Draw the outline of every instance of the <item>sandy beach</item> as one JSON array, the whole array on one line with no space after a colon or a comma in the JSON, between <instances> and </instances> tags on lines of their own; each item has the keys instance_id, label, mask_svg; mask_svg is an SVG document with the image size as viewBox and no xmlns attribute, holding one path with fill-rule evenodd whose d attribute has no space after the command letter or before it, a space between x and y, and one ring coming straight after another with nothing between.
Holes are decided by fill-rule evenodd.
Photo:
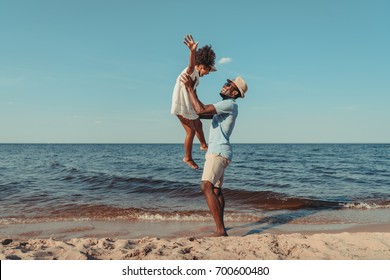
<instances>
[{"instance_id":1,"label":"sandy beach","mask_svg":"<svg viewBox=\"0 0 390 280\"><path fill-rule=\"evenodd\" d=\"M304 215L283 223L275 223L273 219L284 215L270 213L264 218L257 221L235 222L230 220L227 224L229 237L210 237L213 233L215 225L211 218L201 221L146 220L142 221L112 220L43 221L34 223L9 223L0 226L0 259L21 260L169 260L339 260L390 260L390 223L386 222L389 212L387 208L367 211L346 210L340 211L327 210L313 213L309 216ZM381 223L368 223L372 216L384 221Z\"/></svg>"},{"instance_id":2,"label":"sandy beach","mask_svg":"<svg viewBox=\"0 0 390 280\"><path fill-rule=\"evenodd\" d=\"M21 260L128 260L239 260L253 260L257 259L276 260L390 260L390 232L355 232L351 231L338 233L312 233L308 234L298 233L264 233L245 236L217 237L201 237L191 236L171 238L147 237L135 239L95 238L90 237L65 239L47 238L20 238L15 239L9 238L1 239L0 250L0 259Z\"/></svg>"}]
</instances>

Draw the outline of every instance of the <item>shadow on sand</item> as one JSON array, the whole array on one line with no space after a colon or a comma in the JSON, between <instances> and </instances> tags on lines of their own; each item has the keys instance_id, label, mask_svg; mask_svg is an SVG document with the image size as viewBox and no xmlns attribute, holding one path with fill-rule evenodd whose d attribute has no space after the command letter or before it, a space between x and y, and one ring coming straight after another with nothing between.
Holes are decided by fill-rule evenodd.
<instances>
[{"instance_id":1,"label":"shadow on sand","mask_svg":"<svg viewBox=\"0 0 390 280\"><path fill-rule=\"evenodd\" d=\"M258 234L264 232L268 230L277 228L283 225L290 224L295 220L296 220L311 216L320 212L328 210L337 210L337 208L326 209L325 208L321 209L303 209L291 211L280 213L280 211L276 211L279 213L272 214L272 212L267 212L267 216L255 222L250 223L246 224L227 228L228 234L230 230L238 230L242 232L244 230L245 233L241 235L244 236Z\"/></svg>"}]
</instances>

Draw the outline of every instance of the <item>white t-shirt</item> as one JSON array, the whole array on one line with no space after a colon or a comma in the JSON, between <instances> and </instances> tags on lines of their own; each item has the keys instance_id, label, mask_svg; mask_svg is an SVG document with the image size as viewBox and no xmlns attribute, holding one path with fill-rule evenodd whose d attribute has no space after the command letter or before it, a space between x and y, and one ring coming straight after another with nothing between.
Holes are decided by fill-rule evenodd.
<instances>
[{"instance_id":1,"label":"white t-shirt","mask_svg":"<svg viewBox=\"0 0 390 280\"><path fill-rule=\"evenodd\" d=\"M199 117L194 110L190 100L189 94L188 94L184 84L180 80L182 74L186 73L188 67L186 67L178 77L173 91L172 101L171 114L176 115L180 115L190 120L194 120ZM194 91L199 83L199 73L195 68L193 72L190 76L193 81L197 80L194 85Z\"/></svg>"}]
</instances>

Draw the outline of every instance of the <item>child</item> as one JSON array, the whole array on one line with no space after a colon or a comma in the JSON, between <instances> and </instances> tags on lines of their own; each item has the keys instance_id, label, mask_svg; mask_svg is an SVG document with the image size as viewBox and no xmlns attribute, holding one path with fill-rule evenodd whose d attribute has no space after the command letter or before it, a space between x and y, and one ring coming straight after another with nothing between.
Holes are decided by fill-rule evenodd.
<instances>
[{"instance_id":1,"label":"child","mask_svg":"<svg viewBox=\"0 0 390 280\"><path fill-rule=\"evenodd\" d=\"M199 83L199 78L209 74L209 72L217 71L214 66L215 58L215 54L211 47L207 45L197 50L198 42L195 43L191 35L186 35L184 38L184 42L188 47L190 51L190 57L189 66L183 70L181 74L177 78L173 93L172 102L171 114L177 115L186 133L184 144L185 154L183 161L185 163L190 167L197 170L199 167L194 161L192 157L192 148L194 136L196 135L200 142L200 149L206 151L208 147L205 140L201 122L198 115L197 115L192 106L184 85L180 80L181 75L185 73L189 74L194 84L194 89L196 94L196 88Z\"/></svg>"}]
</instances>

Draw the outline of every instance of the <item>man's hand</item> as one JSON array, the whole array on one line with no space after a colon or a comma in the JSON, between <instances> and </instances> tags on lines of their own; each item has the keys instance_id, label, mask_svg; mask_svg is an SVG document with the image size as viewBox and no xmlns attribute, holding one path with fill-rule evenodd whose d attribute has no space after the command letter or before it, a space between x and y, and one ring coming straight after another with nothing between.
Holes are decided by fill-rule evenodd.
<instances>
[{"instance_id":1,"label":"man's hand","mask_svg":"<svg viewBox=\"0 0 390 280\"><path fill-rule=\"evenodd\" d=\"M197 47L199 42L197 42L195 43L193 38L192 35L185 34L187 35L184 38L184 44L186 44L190 50L191 52L196 51Z\"/></svg>"},{"instance_id":2,"label":"man's hand","mask_svg":"<svg viewBox=\"0 0 390 280\"><path fill-rule=\"evenodd\" d=\"M190 98L191 102L192 105L195 111L199 116L203 116L204 115L208 116L216 114L216 110L214 106L215 105L210 104L208 105L204 105L198 98L193 88L194 83L191 79L190 75L189 75L185 73L183 74L182 74L180 79L182 83L186 86L187 92Z\"/></svg>"},{"instance_id":3,"label":"man's hand","mask_svg":"<svg viewBox=\"0 0 390 280\"><path fill-rule=\"evenodd\" d=\"M185 74L182 74L180 79L183 84L184 84L186 88L189 88L193 89L194 85L196 81L192 81L191 77L187 73L183 73Z\"/></svg>"}]
</instances>

